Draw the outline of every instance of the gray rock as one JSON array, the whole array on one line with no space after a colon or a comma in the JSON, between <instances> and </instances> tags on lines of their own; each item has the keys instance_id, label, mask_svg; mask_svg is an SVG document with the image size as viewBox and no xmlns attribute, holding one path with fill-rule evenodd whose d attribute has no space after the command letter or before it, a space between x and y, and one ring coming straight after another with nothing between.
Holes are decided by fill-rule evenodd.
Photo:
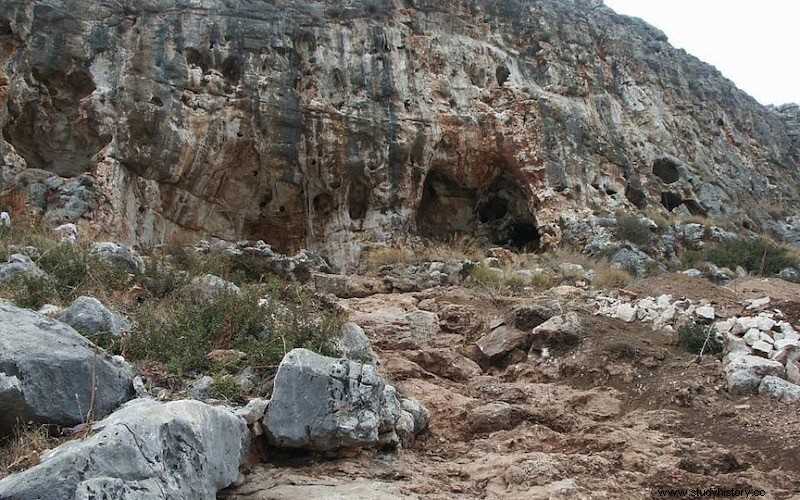
<instances>
[{"instance_id":1,"label":"gray rock","mask_svg":"<svg viewBox=\"0 0 800 500\"><path fill-rule=\"evenodd\" d=\"M800 400L800 386L777 377L768 375L764 377L758 387L758 394L768 396L777 399L782 402L788 404L796 402Z\"/></svg>"},{"instance_id":2,"label":"gray rock","mask_svg":"<svg viewBox=\"0 0 800 500\"><path fill-rule=\"evenodd\" d=\"M703 248L704 244L703 240L705 229L702 224L694 223L679 223L674 225L675 234L684 244L688 249L697 250Z\"/></svg>"},{"instance_id":3,"label":"gray rock","mask_svg":"<svg viewBox=\"0 0 800 500\"><path fill-rule=\"evenodd\" d=\"M574 347L580 343L582 330L582 323L579 316L573 312L569 312L563 315L553 316L545 322L533 329L531 349L564 349Z\"/></svg>"},{"instance_id":4,"label":"gray rock","mask_svg":"<svg viewBox=\"0 0 800 500\"><path fill-rule=\"evenodd\" d=\"M354 323L350 322L343 325L341 331L341 337L335 341L335 347L342 357L356 361L372 364L380 364L377 356L371 347L369 339L362 328Z\"/></svg>"},{"instance_id":5,"label":"gray rock","mask_svg":"<svg viewBox=\"0 0 800 500\"><path fill-rule=\"evenodd\" d=\"M245 407L236 410L236 415L242 417L248 424L252 424L262 419L264 416L269 403L269 399L258 398L254 398L247 403Z\"/></svg>"},{"instance_id":6,"label":"gray rock","mask_svg":"<svg viewBox=\"0 0 800 500\"><path fill-rule=\"evenodd\" d=\"M781 279L792 282L796 283L800 282L800 272L796 269L791 267L787 267L779 272L777 276Z\"/></svg>"},{"instance_id":7,"label":"gray rock","mask_svg":"<svg viewBox=\"0 0 800 500\"><path fill-rule=\"evenodd\" d=\"M740 395L755 394L758 390L759 385L765 376L770 375L782 378L785 374L785 368L781 363L774 361L751 355L735 355L727 358L727 363L724 369L728 385L729 392Z\"/></svg>"},{"instance_id":8,"label":"gray rock","mask_svg":"<svg viewBox=\"0 0 800 500\"><path fill-rule=\"evenodd\" d=\"M682 274L695 278L701 278L702 276L702 272L696 269L692 268L684 271L682 271Z\"/></svg>"},{"instance_id":9,"label":"gray rock","mask_svg":"<svg viewBox=\"0 0 800 500\"><path fill-rule=\"evenodd\" d=\"M117 267L133 274L141 274L145 272L145 264L141 257L134 253L134 251L126 246L111 242L98 242L91 245L89 252L106 265Z\"/></svg>"},{"instance_id":10,"label":"gray rock","mask_svg":"<svg viewBox=\"0 0 800 500\"><path fill-rule=\"evenodd\" d=\"M522 331L509 326L501 325L479 339L476 343L481 352L487 359L491 361L499 359L505 356L515 349L521 349L526 350L529 346L530 339L532 335L531 331Z\"/></svg>"},{"instance_id":11,"label":"gray rock","mask_svg":"<svg viewBox=\"0 0 800 500\"><path fill-rule=\"evenodd\" d=\"M317 451L334 451L344 448L396 445L423 429L416 428L414 415L403 409L395 389L378 376L373 366L348 360L325 357L304 349L294 349L284 357L276 374L273 393L263 422L269 442L277 447L302 448ZM411 435L404 435L408 430L408 425L399 425L411 421Z\"/></svg>"},{"instance_id":12,"label":"gray rock","mask_svg":"<svg viewBox=\"0 0 800 500\"><path fill-rule=\"evenodd\" d=\"M44 500L85 499L215 499L217 491L232 484L237 478L249 445L249 433L244 419L224 409L193 401L158 402L151 400L135 400L93 426L93 435L87 439L70 441L45 454L40 464L25 471L0 480L0 498L11 500L35 499Z\"/></svg>"},{"instance_id":13,"label":"gray rock","mask_svg":"<svg viewBox=\"0 0 800 500\"><path fill-rule=\"evenodd\" d=\"M109 333L113 335L121 335L131 330L133 324L121 315L107 308L98 300L92 297L81 296L76 299L58 319L71 326L80 333L90 338L102 334Z\"/></svg>"},{"instance_id":14,"label":"gray rock","mask_svg":"<svg viewBox=\"0 0 800 500\"><path fill-rule=\"evenodd\" d=\"M9 258L7 263L0 264L0 285L6 285L23 276L27 276L37 278L41 278L46 277L46 273L39 268L28 256L21 254L12 254Z\"/></svg>"},{"instance_id":15,"label":"gray rock","mask_svg":"<svg viewBox=\"0 0 800 500\"><path fill-rule=\"evenodd\" d=\"M201 400L209 399L209 392L215 383L213 377L205 375L201 377L190 384L187 390L190 397Z\"/></svg>"},{"instance_id":16,"label":"gray rock","mask_svg":"<svg viewBox=\"0 0 800 500\"><path fill-rule=\"evenodd\" d=\"M632 248L620 248L611 258L611 263L620 265L624 269L636 276L645 276L651 268L656 264L652 258L644 252L634 247Z\"/></svg>"},{"instance_id":17,"label":"gray rock","mask_svg":"<svg viewBox=\"0 0 800 500\"><path fill-rule=\"evenodd\" d=\"M245 393L254 393L262 383L262 377L253 368L248 366L235 376L242 389Z\"/></svg>"},{"instance_id":18,"label":"gray rock","mask_svg":"<svg viewBox=\"0 0 800 500\"><path fill-rule=\"evenodd\" d=\"M85 421L92 395L92 374L94 370L96 389L94 411L95 418L102 418L133 396L132 369L125 363L114 363L108 355L79 334L70 326L34 312L0 303L0 373L4 374L0 387L0 433L7 432L18 420L69 426L73 426Z\"/></svg>"},{"instance_id":19,"label":"gray rock","mask_svg":"<svg viewBox=\"0 0 800 500\"><path fill-rule=\"evenodd\" d=\"M200 300L209 301L220 295L227 294L241 294L240 288L233 283L211 274L205 274L205 275L193 278L190 285L198 293Z\"/></svg>"},{"instance_id":20,"label":"gray rock","mask_svg":"<svg viewBox=\"0 0 800 500\"><path fill-rule=\"evenodd\" d=\"M796 385L800 385L800 363L794 360L787 360L786 365L786 377L788 381Z\"/></svg>"}]
</instances>

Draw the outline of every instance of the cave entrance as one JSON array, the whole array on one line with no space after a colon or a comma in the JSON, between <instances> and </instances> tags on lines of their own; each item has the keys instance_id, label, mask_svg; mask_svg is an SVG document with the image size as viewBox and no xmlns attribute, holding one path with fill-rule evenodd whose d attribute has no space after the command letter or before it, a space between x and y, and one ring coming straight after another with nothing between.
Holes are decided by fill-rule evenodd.
<instances>
[{"instance_id":1,"label":"cave entrance","mask_svg":"<svg viewBox=\"0 0 800 500\"><path fill-rule=\"evenodd\" d=\"M454 235L472 235L488 244L508 247L520 251L534 251L539 248L540 236L535 219L528 206L528 198L516 182L504 177L483 189L466 186L439 172L431 172L425 179L422 196L417 214L417 227L421 235L431 238L444 239Z\"/></svg>"},{"instance_id":2,"label":"cave entrance","mask_svg":"<svg viewBox=\"0 0 800 500\"><path fill-rule=\"evenodd\" d=\"M678 168L678 164L671 160L666 158L659 158L654 161L653 168L653 173L666 184L672 184L676 182L680 179L680 172Z\"/></svg>"}]
</instances>

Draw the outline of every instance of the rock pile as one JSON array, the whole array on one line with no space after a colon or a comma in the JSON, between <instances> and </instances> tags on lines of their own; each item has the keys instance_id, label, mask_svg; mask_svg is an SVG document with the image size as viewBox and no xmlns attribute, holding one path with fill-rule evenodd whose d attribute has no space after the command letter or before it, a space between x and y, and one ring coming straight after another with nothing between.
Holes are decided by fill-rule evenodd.
<instances>
[{"instance_id":1,"label":"rock pile","mask_svg":"<svg viewBox=\"0 0 800 500\"><path fill-rule=\"evenodd\" d=\"M628 322L638 321L650 323L653 329L671 330L690 321L713 326L713 331L724 347L723 365L729 392L736 394L761 394L768 395L785 402L800 401L800 335L778 309L764 310L770 303L769 297L744 301L744 310L750 314L725 318L708 303L696 303L687 299L673 301L670 294L630 301L615 297L597 296L594 300L597 310L597 314L612 317Z\"/></svg>"}]
</instances>

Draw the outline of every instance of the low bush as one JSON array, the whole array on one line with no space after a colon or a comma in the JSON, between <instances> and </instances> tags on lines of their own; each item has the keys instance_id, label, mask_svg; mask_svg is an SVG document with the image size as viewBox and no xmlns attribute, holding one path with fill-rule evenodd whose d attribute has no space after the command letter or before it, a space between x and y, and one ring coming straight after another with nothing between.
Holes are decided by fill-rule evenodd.
<instances>
[{"instance_id":1,"label":"low bush","mask_svg":"<svg viewBox=\"0 0 800 500\"><path fill-rule=\"evenodd\" d=\"M628 286L634 279L632 275L626 270L618 268L603 268L599 269L595 269L593 284L596 289L622 288Z\"/></svg>"},{"instance_id":2,"label":"low bush","mask_svg":"<svg viewBox=\"0 0 800 500\"><path fill-rule=\"evenodd\" d=\"M244 395L244 391L239 381L234 377L230 375L222 375L214 377L214 382L209 391L209 396L216 399L220 399L230 401L241 401Z\"/></svg>"},{"instance_id":3,"label":"low bush","mask_svg":"<svg viewBox=\"0 0 800 500\"><path fill-rule=\"evenodd\" d=\"M209 301L201 300L196 291L186 288L160 300L150 300L140 307L136 329L125 337L122 344L122 354L133 360L144 360L162 362L170 372L181 374L188 371L205 371L212 366L206 355L214 349L236 349L248 354L248 365L265 368L275 366L290 349L297 347L304 347L322 354L334 354L334 342L338 337L343 320L337 316L320 314L309 306L305 297L287 305L275 300L269 300L262 306L259 301L265 291L261 288L247 288L242 294L220 293ZM298 295L306 295L298 290Z\"/></svg>"},{"instance_id":4,"label":"low bush","mask_svg":"<svg viewBox=\"0 0 800 500\"><path fill-rule=\"evenodd\" d=\"M653 235L647 223L639 217L635 215L618 215L616 219L617 221L614 233L617 239L629 242L641 247L647 246L652 242Z\"/></svg>"},{"instance_id":5,"label":"low bush","mask_svg":"<svg viewBox=\"0 0 800 500\"><path fill-rule=\"evenodd\" d=\"M685 251L681 261L688 266L692 266L704 261L712 262L718 266L734 269L739 265L750 272L760 273L765 276L775 275L787 267L794 267L800 269L800 261L788 251L786 247L779 246L765 239L755 239L737 238L730 241L712 246L706 249L697 251Z\"/></svg>"},{"instance_id":6,"label":"low bush","mask_svg":"<svg viewBox=\"0 0 800 500\"><path fill-rule=\"evenodd\" d=\"M702 325L695 323L688 323L679 328L678 333L678 345L693 354L697 355L701 354L721 355L723 352L723 345L718 339L713 327L709 325Z\"/></svg>"}]
</instances>

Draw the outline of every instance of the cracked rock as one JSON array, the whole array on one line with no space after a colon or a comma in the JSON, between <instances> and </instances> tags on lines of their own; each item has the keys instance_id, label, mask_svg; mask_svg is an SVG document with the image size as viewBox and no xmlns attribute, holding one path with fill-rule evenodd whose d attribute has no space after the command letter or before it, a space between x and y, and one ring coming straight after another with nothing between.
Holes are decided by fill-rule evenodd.
<instances>
[{"instance_id":1,"label":"cracked rock","mask_svg":"<svg viewBox=\"0 0 800 500\"><path fill-rule=\"evenodd\" d=\"M326 452L344 449L381 446L395 446L423 430L421 417L403 408L414 406L407 403L403 404L395 389L379 376L373 366L344 359L325 357L304 349L294 349L285 356L278 369L274 384L274 391L263 420L269 442L274 446Z\"/></svg>"},{"instance_id":2,"label":"cracked rock","mask_svg":"<svg viewBox=\"0 0 800 500\"><path fill-rule=\"evenodd\" d=\"M0 480L0 498L11 500L35 499L44 500L119 498L132 499L215 499L217 491L235 482L249 445L249 433L244 419L225 409L187 400L164 403L140 399L132 402L93 426L93 433L88 439L70 441L44 454L40 465Z\"/></svg>"}]
</instances>

